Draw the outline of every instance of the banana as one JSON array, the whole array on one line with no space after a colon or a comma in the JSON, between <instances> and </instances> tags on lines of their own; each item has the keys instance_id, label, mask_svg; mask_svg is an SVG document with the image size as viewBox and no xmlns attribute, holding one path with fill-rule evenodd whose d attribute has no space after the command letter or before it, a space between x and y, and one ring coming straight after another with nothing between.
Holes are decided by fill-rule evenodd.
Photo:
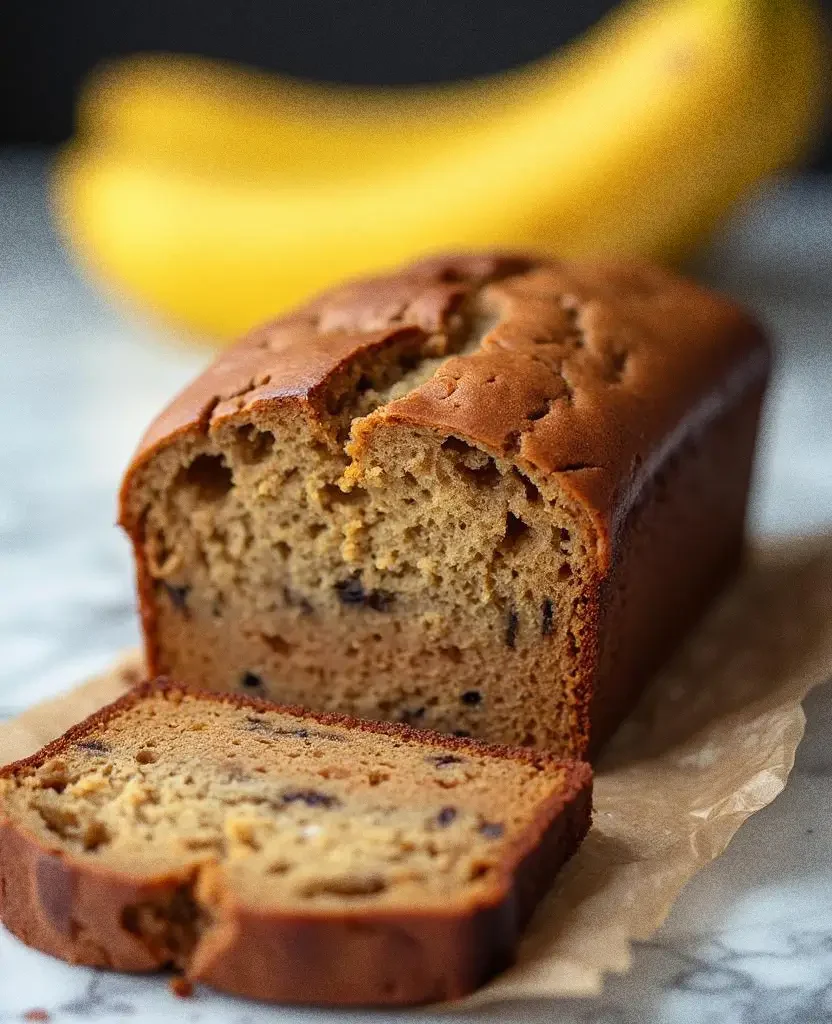
<instances>
[{"instance_id":1,"label":"banana","mask_svg":"<svg viewBox=\"0 0 832 1024\"><path fill-rule=\"evenodd\" d=\"M54 177L55 205L63 230L89 269L150 308L199 334L228 338L338 279L374 271L433 249L493 245L534 248L564 256L674 256L689 250L758 179L796 159L811 137L823 95L823 41L814 0L680 0L647 2L624 8L613 22L546 68L509 75L498 98L494 81L373 99L351 116L336 111L354 102L323 87L299 86L279 103L250 104L247 122L241 111L243 92L218 88L210 103L197 96L177 106L184 91L172 78L166 116L133 117L143 101L139 78L121 107L111 88L89 94L77 142L62 155Z\"/></svg>"},{"instance_id":2,"label":"banana","mask_svg":"<svg viewBox=\"0 0 832 1024\"><path fill-rule=\"evenodd\" d=\"M829 95L825 81L829 53L827 28L817 4L801 0L782 0L779 15L768 22L762 59L765 87L760 89L750 115L750 122L740 126L733 159L725 159L722 175L710 192L703 192L700 202L679 210L675 231L651 255L666 262L678 262L691 253L691 242L706 238L738 200L750 194L767 176L792 166L805 157L816 137L818 126L822 123Z\"/></svg>"},{"instance_id":3,"label":"banana","mask_svg":"<svg viewBox=\"0 0 832 1024\"><path fill-rule=\"evenodd\" d=\"M588 39L526 67L464 83L400 88L336 86L301 81L186 55L135 55L103 66L90 77L81 94L76 111L77 135L125 152L216 173L229 170L236 174L266 174L275 167L287 172L287 150L291 152L291 167L305 170L311 161L337 156L339 172L348 164L412 159L412 145L427 140L433 146L484 119L493 120L513 105L534 103L535 93L561 85L591 50L611 49L616 39L639 23L632 7L608 17Z\"/></svg>"}]
</instances>

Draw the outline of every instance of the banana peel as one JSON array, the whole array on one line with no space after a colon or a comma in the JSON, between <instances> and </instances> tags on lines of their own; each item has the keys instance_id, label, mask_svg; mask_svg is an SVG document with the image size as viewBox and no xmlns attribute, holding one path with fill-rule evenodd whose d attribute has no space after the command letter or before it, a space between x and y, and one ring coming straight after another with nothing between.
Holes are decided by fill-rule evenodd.
<instances>
[{"instance_id":1,"label":"banana peel","mask_svg":"<svg viewBox=\"0 0 832 1024\"><path fill-rule=\"evenodd\" d=\"M91 89L79 120L79 136L57 162L53 193L61 229L92 272L140 303L201 335L228 339L340 279L375 271L436 249L488 246L530 248L566 257L679 257L705 238L719 218L762 177L795 161L811 140L824 102L825 38L814 0L673 0L661 3L641 0L563 55L524 71L461 86L373 93L296 84L288 89L245 75L230 84L230 70L198 65L199 74L215 88L193 89L194 62L179 63L177 73L148 75L136 64L126 70L123 89L113 69Z\"/></svg>"}]
</instances>

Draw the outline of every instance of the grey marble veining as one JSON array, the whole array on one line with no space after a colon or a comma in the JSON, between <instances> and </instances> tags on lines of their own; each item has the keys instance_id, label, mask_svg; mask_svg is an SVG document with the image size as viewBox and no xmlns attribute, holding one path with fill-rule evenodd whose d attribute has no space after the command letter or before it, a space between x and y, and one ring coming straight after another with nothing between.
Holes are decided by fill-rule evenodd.
<instances>
[{"instance_id":1,"label":"grey marble veining","mask_svg":"<svg viewBox=\"0 0 832 1024\"><path fill-rule=\"evenodd\" d=\"M36 155L0 156L0 690L0 718L60 691L107 664L116 652L137 640L128 547L113 524L118 477L150 415L209 358L206 351L178 345L158 329L115 307L82 282L61 253L50 227L44 201L44 159ZM657 936L634 949L632 971L609 979L600 998L514 1005L466 1015L466 1020L625 1024L811 1024L832 1019L832 745L832 689L829 684L806 701L809 728L785 793L741 830L725 855L692 881ZM771 326L779 343L776 384L769 403L751 518L756 533L832 533L832 433L828 400L832 381L832 191L808 182L777 189L736 221L700 268L702 274L750 303ZM60 1024L178 1019L196 1024L391 1020L404 1014L357 1014L268 1008L199 991L193 1000L176 1000L161 978L136 978L69 967L26 949L0 930L0 1024L22 1021L30 1010L43 1009Z\"/></svg>"}]
</instances>

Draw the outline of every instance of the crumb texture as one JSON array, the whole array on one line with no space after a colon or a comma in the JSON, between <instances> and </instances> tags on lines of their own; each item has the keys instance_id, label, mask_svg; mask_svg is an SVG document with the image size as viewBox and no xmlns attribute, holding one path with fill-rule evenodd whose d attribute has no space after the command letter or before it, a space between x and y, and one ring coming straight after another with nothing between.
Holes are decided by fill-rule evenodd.
<instances>
[{"instance_id":1,"label":"crumb texture","mask_svg":"<svg viewBox=\"0 0 832 1024\"><path fill-rule=\"evenodd\" d=\"M564 785L564 772L544 760L501 758L383 735L218 701L161 698L148 699L110 722L105 731L73 741L59 754L0 782L5 810L46 844L99 865L147 876L167 872L186 876L207 864L220 868L224 879L242 902L321 910L359 906L428 906L469 899L493 887L509 850L543 803ZM188 885L162 908L134 907L125 912L124 927L138 934L153 935L175 951L187 950L200 920Z\"/></svg>"},{"instance_id":2,"label":"crumb texture","mask_svg":"<svg viewBox=\"0 0 832 1024\"><path fill-rule=\"evenodd\" d=\"M135 544L151 668L196 685L496 741L582 754L587 749L591 696L606 624L603 602L623 580L607 586L628 527L664 496L653 486L678 453L707 447L706 424L747 394L754 422L768 357L755 327L723 300L659 270L571 266L516 258L461 257L436 260L328 293L296 314L260 330L225 355L155 423L125 484L122 518ZM701 504L703 522L714 522L707 499L725 477L739 481L725 516L728 538L704 536L693 593L711 589L738 547L753 437L739 450L714 457ZM679 632L692 612L665 564L676 515L669 507L653 516L657 565L641 569L661 582L644 622L678 605ZM636 689L650 659L635 657L614 667L627 694Z\"/></svg>"},{"instance_id":3,"label":"crumb texture","mask_svg":"<svg viewBox=\"0 0 832 1024\"><path fill-rule=\"evenodd\" d=\"M185 997L195 981L238 995L277 1002L344 1006L404 1005L456 998L469 992L511 962L522 928L561 865L577 850L591 823L591 774L587 765L544 753L489 745L388 724L306 712L232 694L218 695L159 680L138 687L27 760L0 770L0 919L23 942L72 963L131 971L175 970L174 992Z\"/></svg>"}]
</instances>

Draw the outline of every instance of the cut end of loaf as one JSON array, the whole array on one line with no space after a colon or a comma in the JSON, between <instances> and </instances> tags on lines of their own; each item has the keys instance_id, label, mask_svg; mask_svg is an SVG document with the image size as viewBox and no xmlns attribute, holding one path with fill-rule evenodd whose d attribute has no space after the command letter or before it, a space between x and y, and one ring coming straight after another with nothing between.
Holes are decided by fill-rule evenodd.
<instances>
[{"instance_id":1,"label":"cut end of loaf","mask_svg":"<svg viewBox=\"0 0 832 1024\"><path fill-rule=\"evenodd\" d=\"M580 508L555 480L536 481L511 453L429 427L399 424L393 414L402 399L418 390L452 360L476 353L499 319L499 308L479 286L467 295L454 282L441 285L443 316L408 328L376 338L373 319L360 323L375 341L334 371L312 399L313 412L288 399L214 411L211 427L159 452L132 483L127 501L139 546L151 668L214 690L248 692L286 702L471 736L578 753L584 748L586 728L577 686L588 648L594 534ZM318 343L336 348L350 319L324 314L317 318ZM556 396L565 395L563 379L552 376Z\"/></svg>"},{"instance_id":2,"label":"cut end of loaf","mask_svg":"<svg viewBox=\"0 0 832 1024\"><path fill-rule=\"evenodd\" d=\"M226 424L211 437L196 442L144 519L144 550L155 611L155 668L213 690L247 692L276 700L485 738L577 752L562 740L580 734L582 726L572 690L578 675L593 580L590 531L556 484L540 487L511 463L461 439L425 429L389 429L382 418L352 446L353 457L317 446L299 416L269 424Z\"/></svg>"},{"instance_id":3,"label":"cut end of loaf","mask_svg":"<svg viewBox=\"0 0 832 1024\"><path fill-rule=\"evenodd\" d=\"M602 739L737 558L756 420L768 365L766 342L751 320L719 297L655 268L585 266L471 255L427 261L388 277L348 284L252 335L222 357L154 423L124 483L122 517L135 547L148 660L150 668L214 690L253 693L280 701L585 756L598 692L621 693L594 740ZM727 447L723 440L736 412L752 426ZM626 555L635 536L645 549L637 564ZM691 485L697 488L695 508L685 498ZM675 581L673 559L686 567Z\"/></svg>"}]
</instances>

